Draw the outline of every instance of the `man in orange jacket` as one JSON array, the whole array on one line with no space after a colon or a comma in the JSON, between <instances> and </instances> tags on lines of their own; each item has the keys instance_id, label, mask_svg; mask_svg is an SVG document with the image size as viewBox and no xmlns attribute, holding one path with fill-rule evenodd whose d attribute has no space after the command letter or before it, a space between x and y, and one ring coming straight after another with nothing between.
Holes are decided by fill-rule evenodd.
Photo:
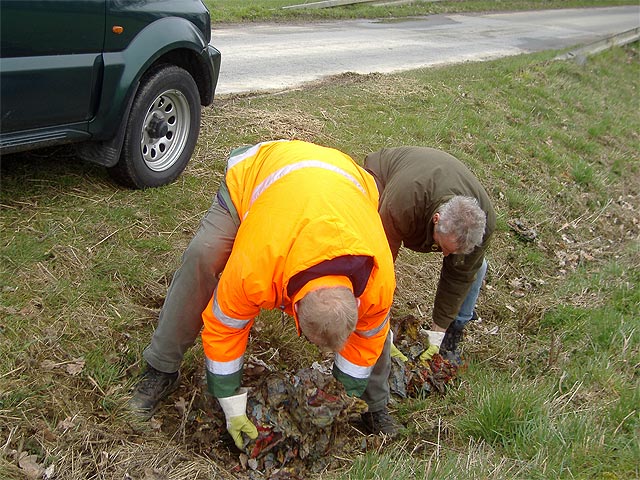
<instances>
[{"instance_id":1,"label":"man in orange jacket","mask_svg":"<svg viewBox=\"0 0 640 480\"><path fill-rule=\"evenodd\" d=\"M201 265L182 266L176 274L168 295L199 298L208 293L210 300L202 315L204 326L202 336L210 392L218 398L227 418L227 427L237 445L241 445L243 432L253 436L257 433L246 416L246 391L241 390L242 365L251 326L261 309L281 309L294 318L299 334L304 334L310 341L335 352L333 373L350 394L362 397L370 407L362 420L371 433L395 433L397 426L387 411L389 362L377 362L382 357L388 359L391 343L389 336L389 313L395 287L392 258L378 212L378 194L374 179L344 153L302 141L274 141L234 150L228 160L227 171L216 200L201 225L201 229L187 249L211 248L213 255L209 266L203 270ZM165 307L145 357L149 365L130 402L131 408L149 417L158 403L179 381L176 361L196 338L198 326L187 320L180 341L168 333L175 330L176 320L163 322L163 314L178 318L191 315ZM178 280L186 272L208 272L214 279L222 272L211 296L211 281ZM211 235L199 235L204 228ZM184 291L171 293L174 287ZM183 260L190 260L186 252Z\"/></svg>"}]
</instances>

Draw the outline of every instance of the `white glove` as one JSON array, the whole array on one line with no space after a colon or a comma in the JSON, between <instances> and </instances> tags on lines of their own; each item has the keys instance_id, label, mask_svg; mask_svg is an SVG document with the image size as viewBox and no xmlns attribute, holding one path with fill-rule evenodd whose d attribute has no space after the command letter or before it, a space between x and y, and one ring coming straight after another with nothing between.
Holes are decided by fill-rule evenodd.
<instances>
[{"instance_id":1,"label":"white glove","mask_svg":"<svg viewBox=\"0 0 640 480\"><path fill-rule=\"evenodd\" d=\"M445 332L438 332L430 330L427 330L426 332L428 336L429 342L430 345L435 346L439 348L440 347L445 334Z\"/></svg>"},{"instance_id":2,"label":"white glove","mask_svg":"<svg viewBox=\"0 0 640 480\"><path fill-rule=\"evenodd\" d=\"M242 433L246 433L250 439L256 439L259 435L256 427L248 418L246 414L247 396L248 389L244 388L240 388L240 393L234 396L222 398L217 398L225 414L226 420L226 426L236 445L239 449L243 449L243 442Z\"/></svg>"}]
</instances>

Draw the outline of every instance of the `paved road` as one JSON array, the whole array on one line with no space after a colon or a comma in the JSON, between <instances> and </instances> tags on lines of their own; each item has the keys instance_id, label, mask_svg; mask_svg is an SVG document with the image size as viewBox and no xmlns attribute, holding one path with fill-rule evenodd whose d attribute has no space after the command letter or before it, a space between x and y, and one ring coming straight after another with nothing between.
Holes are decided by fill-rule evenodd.
<instances>
[{"instance_id":1,"label":"paved road","mask_svg":"<svg viewBox=\"0 0 640 480\"><path fill-rule=\"evenodd\" d=\"M509 13L436 15L393 22L363 20L291 25L266 24L225 26L214 28L212 42L222 53L222 63L217 95L254 91L287 89L331 75L349 71L363 74L375 72L385 73L436 65L474 60L487 60L506 56L552 49L561 49L592 42L640 26L640 6L552 10Z\"/></svg>"}]
</instances>

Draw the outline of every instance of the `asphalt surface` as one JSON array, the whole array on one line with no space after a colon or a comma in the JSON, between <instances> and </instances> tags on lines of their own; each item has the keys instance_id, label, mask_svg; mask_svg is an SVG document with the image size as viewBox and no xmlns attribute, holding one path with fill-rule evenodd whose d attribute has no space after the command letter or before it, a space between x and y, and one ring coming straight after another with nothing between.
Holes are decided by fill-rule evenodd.
<instances>
[{"instance_id":1,"label":"asphalt surface","mask_svg":"<svg viewBox=\"0 0 640 480\"><path fill-rule=\"evenodd\" d=\"M222 62L217 95L253 92L286 90L332 75L348 72L364 74L377 72L386 73L445 64L487 60L513 55L549 50L559 50L590 43L640 26L640 5L618 7L552 10L505 13L436 15L395 21L359 20L290 25L272 24L249 24L222 26L213 29L212 42L222 53Z\"/></svg>"}]
</instances>

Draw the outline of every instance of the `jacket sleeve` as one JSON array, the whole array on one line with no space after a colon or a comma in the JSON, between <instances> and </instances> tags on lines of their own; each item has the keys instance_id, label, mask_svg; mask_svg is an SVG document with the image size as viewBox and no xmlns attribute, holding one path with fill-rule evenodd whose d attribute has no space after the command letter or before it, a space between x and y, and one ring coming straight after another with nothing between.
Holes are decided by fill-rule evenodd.
<instances>
[{"instance_id":1,"label":"jacket sleeve","mask_svg":"<svg viewBox=\"0 0 640 480\"><path fill-rule=\"evenodd\" d=\"M384 228L387 239L394 263L397 258L402 242L403 235L402 234L394 223L392 217L384 215L384 210L381 209L380 214L382 218Z\"/></svg>"},{"instance_id":2,"label":"jacket sleeve","mask_svg":"<svg viewBox=\"0 0 640 480\"><path fill-rule=\"evenodd\" d=\"M438 285L434 300L433 317L434 323L443 328L447 328L455 319L483 262L485 252L489 242L488 237L483 244L475 249L470 255L451 255L444 257Z\"/></svg>"},{"instance_id":3,"label":"jacket sleeve","mask_svg":"<svg viewBox=\"0 0 640 480\"><path fill-rule=\"evenodd\" d=\"M377 312L367 314L360 318L355 330L351 335L342 351L335 354L333 372L334 377L340 381L349 395L360 397L364 392L368 383L369 377L377 361L383 350L386 338L390 327L389 316L390 309L386 308Z\"/></svg>"},{"instance_id":4,"label":"jacket sleeve","mask_svg":"<svg viewBox=\"0 0 640 480\"><path fill-rule=\"evenodd\" d=\"M240 386L243 369L243 363L250 330L254 322L254 317L259 313L259 309L244 298L240 282L233 282L225 281L224 274L203 314L204 328L202 332L202 338L206 364L208 391L216 397L222 398L234 395Z\"/></svg>"}]
</instances>

